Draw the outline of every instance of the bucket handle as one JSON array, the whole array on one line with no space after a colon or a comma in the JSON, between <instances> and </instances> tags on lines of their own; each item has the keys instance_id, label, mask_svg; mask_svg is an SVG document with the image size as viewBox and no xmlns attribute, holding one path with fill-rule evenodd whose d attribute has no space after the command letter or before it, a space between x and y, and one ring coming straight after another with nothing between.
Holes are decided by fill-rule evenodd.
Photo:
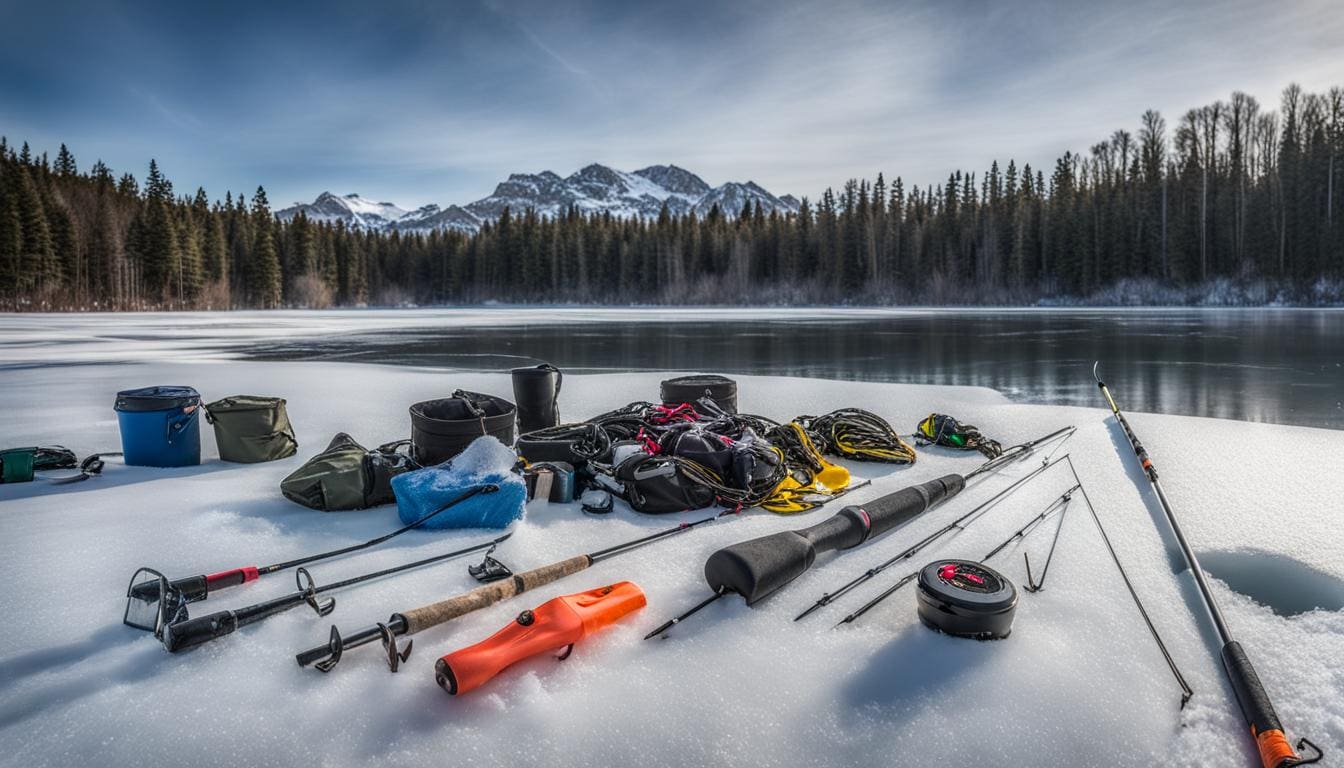
<instances>
[{"instance_id":1,"label":"bucket handle","mask_svg":"<svg viewBox=\"0 0 1344 768\"><path fill-rule=\"evenodd\" d=\"M488 433L485 421L486 415L483 409L479 408L474 400L470 397L471 393L459 389L454 392L453 397L462 400L468 410L477 417L480 425L482 436L488 435Z\"/></svg>"}]
</instances>

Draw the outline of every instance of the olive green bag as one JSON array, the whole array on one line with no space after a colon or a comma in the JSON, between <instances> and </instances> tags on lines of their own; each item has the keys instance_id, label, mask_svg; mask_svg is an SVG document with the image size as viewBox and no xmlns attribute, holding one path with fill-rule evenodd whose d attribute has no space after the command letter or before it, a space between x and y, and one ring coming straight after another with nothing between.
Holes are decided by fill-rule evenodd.
<instances>
[{"instance_id":1,"label":"olive green bag","mask_svg":"<svg viewBox=\"0 0 1344 768\"><path fill-rule=\"evenodd\" d=\"M308 507L323 511L356 510L393 502L395 498L391 486L391 477L419 467L410 456L398 450L409 446L410 440L389 443L369 451L347 434L338 433L325 450L312 458L281 482L282 493L291 500Z\"/></svg>"},{"instance_id":2,"label":"olive green bag","mask_svg":"<svg viewBox=\"0 0 1344 768\"><path fill-rule=\"evenodd\" d=\"M226 461L242 463L258 463L286 458L295 454L298 444L286 412L286 401L281 398L241 395L218 400L205 406L208 421L213 424L220 458Z\"/></svg>"}]
</instances>

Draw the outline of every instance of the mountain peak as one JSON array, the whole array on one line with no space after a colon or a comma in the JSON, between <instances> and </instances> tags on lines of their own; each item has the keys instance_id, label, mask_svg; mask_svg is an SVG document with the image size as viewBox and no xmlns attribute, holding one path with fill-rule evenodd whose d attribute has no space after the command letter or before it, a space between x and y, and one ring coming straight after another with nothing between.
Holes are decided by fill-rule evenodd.
<instances>
[{"instance_id":1,"label":"mountain peak","mask_svg":"<svg viewBox=\"0 0 1344 768\"><path fill-rule=\"evenodd\" d=\"M484 222L497 219L505 208L520 214L529 209L544 217L560 217L573 207L585 215L606 214L622 218L635 217L656 218L665 206L674 217L692 213L704 216L716 203L725 214L735 216L746 205L759 205L766 211L794 212L798 207L797 200L789 196L777 198L754 182L729 182L713 189L701 177L676 165L651 165L629 173L594 162L563 178L550 170L532 174L515 172L499 183L491 195L466 205L427 205L409 212L390 203L375 203L355 193L338 196L325 191L309 204L300 203L275 213L284 221L302 213L309 219L322 222L342 221L352 228L426 233L434 230L477 231Z\"/></svg>"},{"instance_id":2,"label":"mountain peak","mask_svg":"<svg viewBox=\"0 0 1344 768\"><path fill-rule=\"evenodd\" d=\"M676 194L689 198L697 199L711 190L710 186L697 175L675 165L654 165L634 171L634 175L639 176L660 186Z\"/></svg>"}]
</instances>

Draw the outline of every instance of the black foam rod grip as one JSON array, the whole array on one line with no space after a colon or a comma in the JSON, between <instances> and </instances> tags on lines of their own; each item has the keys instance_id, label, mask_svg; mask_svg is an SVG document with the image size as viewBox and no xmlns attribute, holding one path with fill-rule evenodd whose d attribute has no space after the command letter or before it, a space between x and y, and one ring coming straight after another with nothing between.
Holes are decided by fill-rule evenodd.
<instances>
[{"instance_id":1,"label":"black foam rod grip","mask_svg":"<svg viewBox=\"0 0 1344 768\"><path fill-rule=\"evenodd\" d=\"M952 474L886 495L865 504L846 507L827 520L807 528L773 534L728 546L713 553L705 564L705 577L712 590L725 590L739 594L750 604L762 599L790 582L810 568L819 553L856 547L872 537L889 531L958 493L964 486L964 477Z\"/></svg>"},{"instance_id":2,"label":"black foam rod grip","mask_svg":"<svg viewBox=\"0 0 1344 768\"><path fill-rule=\"evenodd\" d=\"M1222 649L1222 658L1237 701L1248 724L1256 734L1272 731L1282 731L1282 726L1269 698L1244 650L1237 641L1229 641Z\"/></svg>"},{"instance_id":3,"label":"black foam rod grip","mask_svg":"<svg viewBox=\"0 0 1344 768\"><path fill-rule=\"evenodd\" d=\"M870 522L868 537L881 535L911 520L922 513L957 495L965 486L965 478L958 474L950 474L918 485L908 487L858 506L867 516Z\"/></svg>"},{"instance_id":4,"label":"black foam rod grip","mask_svg":"<svg viewBox=\"0 0 1344 768\"><path fill-rule=\"evenodd\" d=\"M232 633L239 628L305 603L305 592L295 592L272 600L235 610L225 610L201 617L188 619L165 627L161 640L168 651L175 652L191 648Z\"/></svg>"}]
</instances>

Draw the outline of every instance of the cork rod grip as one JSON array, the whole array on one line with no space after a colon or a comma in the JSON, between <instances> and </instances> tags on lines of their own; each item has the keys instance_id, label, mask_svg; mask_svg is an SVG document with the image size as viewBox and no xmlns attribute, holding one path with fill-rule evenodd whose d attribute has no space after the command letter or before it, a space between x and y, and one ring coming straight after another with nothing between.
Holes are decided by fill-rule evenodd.
<instances>
[{"instance_id":1,"label":"cork rod grip","mask_svg":"<svg viewBox=\"0 0 1344 768\"><path fill-rule=\"evenodd\" d=\"M405 622L408 633L415 633L481 609L522 593L587 569L592 563L591 556L585 554L518 574L511 578L485 585L464 594L399 614Z\"/></svg>"}]
</instances>

